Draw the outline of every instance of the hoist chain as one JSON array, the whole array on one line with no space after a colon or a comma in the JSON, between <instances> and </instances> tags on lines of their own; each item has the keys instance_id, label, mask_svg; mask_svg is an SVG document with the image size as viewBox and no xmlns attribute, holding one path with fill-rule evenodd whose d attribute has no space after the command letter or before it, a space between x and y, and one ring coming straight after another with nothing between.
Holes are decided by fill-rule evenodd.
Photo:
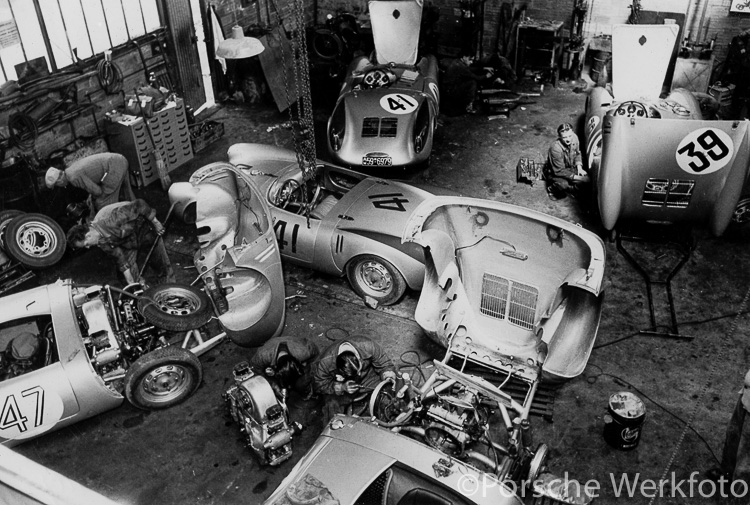
<instances>
[{"instance_id":1,"label":"hoist chain","mask_svg":"<svg viewBox=\"0 0 750 505\"><path fill-rule=\"evenodd\" d=\"M299 128L299 138L295 138L295 149L298 161L306 181L314 177L316 158L314 127L309 70L309 60L307 48L305 19L304 0L294 0L293 4L294 10L294 27L292 36L294 59L295 82L297 95L297 112Z\"/></svg>"}]
</instances>

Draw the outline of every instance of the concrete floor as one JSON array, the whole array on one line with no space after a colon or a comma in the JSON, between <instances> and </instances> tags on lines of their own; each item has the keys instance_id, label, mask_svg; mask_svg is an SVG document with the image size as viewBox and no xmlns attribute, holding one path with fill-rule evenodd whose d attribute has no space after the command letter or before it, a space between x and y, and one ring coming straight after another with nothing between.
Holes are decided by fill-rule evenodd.
<instances>
[{"instance_id":1,"label":"concrete floor","mask_svg":"<svg viewBox=\"0 0 750 505\"><path fill-rule=\"evenodd\" d=\"M714 239L698 231L695 252L673 281L676 311L685 340L648 336L638 333L650 326L645 286L640 276L617 251L613 242L607 241L606 295L597 343L584 374L561 387L556 395L553 421L532 417L535 440L551 446L550 469L585 482L591 479L600 483L599 504L618 502L617 488L624 473L629 481L666 478L677 483L697 470L699 481L721 456L724 432L748 366L750 323L745 312L750 282L750 230L741 228ZM17 447L18 452L124 504L254 504L266 499L323 428L317 411L295 411L293 415L306 422L307 428L294 443L294 459L277 468L259 468L225 411L221 395L229 385L233 365L251 356L252 351L224 343L203 357L204 382L192 399L167 411L147 413L128 405ZM490 119L485 115L440 118L431 165L428 171L409 175L413 180L450 188L468 196L512 203L542 211L602 233L594 213L570 199L551 201L540 182L533 186L516 182L516 164L524 156L541 162L560 122L580 124L586 96L581 82L561 82L557 89L546 86L542 97L512 111L507 119ZM419 293L409 293L396 307L367 309L344 281L289 266L286 270L287 295L303 295L287 301L286 334L307 336L322 346L345 335L366 335L384 344L397 362L405 350L416 350L421 358L442 357L442 350L429 343L411 317ZM293 147L291 133L282 125L289 120L272 106L225 104L211 118L225 122L226 136L173 175L173 180L184 180L202 164L223 159L227 148L235 142L250 141ZM632 390L646 402L647 412L639 447L626 453L612 448L602 438L603 419L611 393ZM68 276L80 282L115 282L109 261L96 250L63 260L62 264L38 276L41 283ZM190 283L196 275L189 252L193 243L190 229L175 221L169 228L167 243L180 280ZM665 247L635 246L632 252L657 276L668 270L676 255ZM673 492L669 484L657 495L658 503L685 503L690 490L687 482ZM139 192L165 216L168 202L156 184ZM669 324L663 289L655 289L657 324ZM647 487L645 495L636 490L633 503L652 503ZM327 115L322 107L315 117L321 132ZM716 496L704 502L725 503ZM699 488L693 484L693 496L698 499ZM706 484L699 490L708 494L711 486Z\"/></svg>"}]
</instances>

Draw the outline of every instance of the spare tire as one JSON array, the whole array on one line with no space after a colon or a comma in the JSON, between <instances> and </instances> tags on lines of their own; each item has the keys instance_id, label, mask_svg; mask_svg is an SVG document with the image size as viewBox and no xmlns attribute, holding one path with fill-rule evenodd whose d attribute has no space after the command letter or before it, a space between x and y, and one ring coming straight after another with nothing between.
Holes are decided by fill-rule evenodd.
<instances>
[{"instance_id":1,"label":"spare tire","mask_svg":"<svg viewBox=\"0 0 750 505\"><path fill-rule=\"evenodd\" d=\"M13 218L5 228L4 239L6 252L13 259L32 269L39 269L49 267L57 263L63 257L66 247L66 236L60 225L51 218L43 214L35 213L27 213Z\"/></svg>"},{"instance_id":2,"label":"spare tire","mask_svg":"<svg viewBox=\"0 0 750 505\"><path fill-rule=\"evenodd\" d=\"M11 210L0 211L0 247L5 251L4 235L5 229L12 219L25 213L23 211L11 209Z\"/></svg>"},{"instance_id":3,"label":"spare tire","mask_svg":"<svg viewBox=\"0 0 750 505\"><path fill-rule=\"evenodd\" d=\"M130 367L126 373L124 380L125 396L132 405L138 408L146 410L164 409L180 403L192 395L199 386L202 380L202 367L200 361L192 352L177 346L170 346L157 349L138 358Z\"/></svg>"},{"instance_id":4,"label":"spare tire","mask_svg":"<svg viewBox=\"0 0 750 505\"><path fill-rule=\"evenodd\" d=\"M148 289L138 300L138 306L144 318L153 325L171 331L186 331L199 328L207 324L213 315L211 302L207 295L195 287L176 283L166 283Z\"/></svg>"}]
</instances>

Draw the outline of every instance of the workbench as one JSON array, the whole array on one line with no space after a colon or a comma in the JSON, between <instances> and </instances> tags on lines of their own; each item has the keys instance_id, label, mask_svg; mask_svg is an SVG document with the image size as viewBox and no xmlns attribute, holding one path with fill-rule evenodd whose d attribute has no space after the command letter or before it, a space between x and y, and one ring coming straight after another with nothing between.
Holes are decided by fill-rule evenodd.
<instances>
[{"instance_id":1,"label":"workbench","mask_svg":"<svg viewBox=\"0 0 750 505\"><path fill-rule=\"evenodd\" d=\"M539 70L549 73L549 79L555 87L560 74L558 65L562 51L562 33L563 21L535 21L527 20L519 23L516 33L515 59L514 64L517 75L521 78L527 70Z\"/></svg>"}]
</instances>

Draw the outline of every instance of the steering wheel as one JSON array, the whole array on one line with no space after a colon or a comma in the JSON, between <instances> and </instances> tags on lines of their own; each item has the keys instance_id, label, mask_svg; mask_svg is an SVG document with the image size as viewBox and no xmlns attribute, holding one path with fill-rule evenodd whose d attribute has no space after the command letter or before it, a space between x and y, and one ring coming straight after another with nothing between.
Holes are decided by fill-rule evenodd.
<instances>
[{"instance_id":1,"label":"steering wheel","mask_svg":"<svg viewBox=\"0 0 750 505\"><path fill-rule=\"evenodd\" d=\"M380 69L375 69L366 73L363 79L365 85L370 88L378 87L382 87L390 84L390 78L389 73L385 71Z\"/></svg>"},{"instance_id":2,"label":"steering wheel","mask_svg":"<svg viewBox=\"0 0 750 505\"><path fill-rule=\"evenodd\" d=\"M287 179L282 185L275 198L274 205L284 210L291 202L300 202L302 197L300 184L295 179Z\"/></svg>"},{"instance_id":3,"label":"steering wheel","mask_svg":"<svg viewBox=\"0 0 750 505\"><path fill-rule=\"evenodd\" d=\"M306 206L302 206L300 209L299 214L304 214L307 206L310 212L314 209L317 203L317 200L320 194L321 190L321 186L316 183L313 195L310 199Z\"/></svg>"},{"instance_id":4,"label":"steering wheel","mask_svg":"<svg viewBox=\"0 0 750 505\"><path fill-rule=\"evenodd\" d=\"M648 117L648 112L646 108L642 103L635 101L625 101L620 104L615 111L614 115L620 116L624 116L629 118L640 117Z\"/></svg>"}]
</instances>

